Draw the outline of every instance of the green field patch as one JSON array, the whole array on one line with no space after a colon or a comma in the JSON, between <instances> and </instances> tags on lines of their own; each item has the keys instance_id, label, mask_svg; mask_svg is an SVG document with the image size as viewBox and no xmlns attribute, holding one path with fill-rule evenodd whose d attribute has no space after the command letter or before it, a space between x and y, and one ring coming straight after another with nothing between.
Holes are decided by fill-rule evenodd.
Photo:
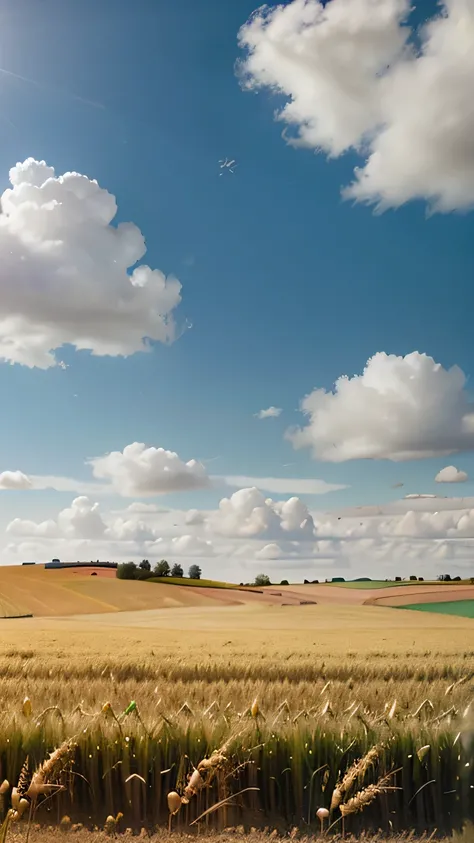
<instances>
[{"instance_id":1,"label":"green field patch","mask_svg":"<svg viewBox=\"0 0 474 843\"><path fill-rule=\"evenodd\" d=\"M445 601L426 603L418 603L395 607L397 608L451 615L462 617L474 618L474 600L458 600L456 601Z\"/></svg>"}]
</instances>

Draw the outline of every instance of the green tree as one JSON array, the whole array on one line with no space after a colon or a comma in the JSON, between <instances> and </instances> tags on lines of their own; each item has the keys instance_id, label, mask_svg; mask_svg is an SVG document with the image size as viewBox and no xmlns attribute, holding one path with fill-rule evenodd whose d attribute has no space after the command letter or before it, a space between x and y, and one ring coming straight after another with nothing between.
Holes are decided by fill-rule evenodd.
<instances>
[{"instance_id":1,"label":"green tree","mask_svg":"<svg viewBox=\"0 0 474 843\"><path fill-rule=\"evenodd\" d=\"M255 577L255 582L253 583L257 586L267 586L271 585L271 581L268 575L264 574L259 574Z\"/></svg>"},{"instance_id":2,"label":"green tree","mask_svg":"<svg viewBox=\"0 0 474 843\"><path fill-rule=\"evenodd\" d=\"M151 570L151 565L148 559L143 559L139 566L142 571L145 571L150 572Z\"/></svg>"},{"instance_id":3,"label":"green tree","mask_svg":"<svg viewBox=\"0 0 474 843\"><path fill-rule=\"evenodd\" d=\"M180 578L184 576L184 572L182 566L178 563L174 563L171 569L171 576L173 577Z\"/></svg>"},{"instance_id":4,"label":"green tree","mask_svg":"<svg viewBox=\"0 0 474 843\"><path fill-rule=\"evenodd\" d=\"M189 578L198 580L201 579L202 572L200 567L196 564L194 564L190 566L188 573Z\"/></svg>"},{"instance_id":5,"label":"green tree","mask_svg":"<svg viewBox=\"0 0 474 843\"><path fill-rule=\"evenodd\" d=\"M170 572L170 568L169 564L166 560L162 559L157 564L154 570L155 576L160 577L165 577L169 576Z\"/></svg>"},{"instance_id":6,"label":"green tree","mask_svg":"<svg viewBox=\"0 0 474 843\"><path fill-rule=\"evenodd\" d=\"M137 567L135 563L131 561L132 562L121 563L117 566L116 573L117 578L124 579L132 580L137 578Z\"/></svg>"}]
</instances>

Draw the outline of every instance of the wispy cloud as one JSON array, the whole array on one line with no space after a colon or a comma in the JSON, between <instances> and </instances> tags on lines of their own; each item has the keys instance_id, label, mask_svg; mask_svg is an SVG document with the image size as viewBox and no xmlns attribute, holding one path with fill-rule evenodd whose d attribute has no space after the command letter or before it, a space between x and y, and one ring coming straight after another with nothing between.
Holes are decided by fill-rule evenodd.
<instances>
[{"instance_id":1,"label":"wispy cloud","mask_svg":"<svg viewBox=\"0 0 474 843\"><path fill-rule=\"evenodd\" d=\"M236 476L226 476L213 479L224 480L226 484L230 486L243 488L254 487L277 494L318 495L334 491L342 490L349 487L347 485L339 484L332 484L320 479L314 479L262 477Z\"/></svg>"},{"instance_id":2,"label":"wispy cloud","mask_svg":"<svg viewBox=\"0 0 474 843\"><path fill-rule=\"evenodd\" d=\"M261 420L263 419L272 418L280 416L282 412L282 408L280 408L273 406L271 406L266 409L261 409L257 414L256 412L255 417Z\"/></svg>"}]
</instances>

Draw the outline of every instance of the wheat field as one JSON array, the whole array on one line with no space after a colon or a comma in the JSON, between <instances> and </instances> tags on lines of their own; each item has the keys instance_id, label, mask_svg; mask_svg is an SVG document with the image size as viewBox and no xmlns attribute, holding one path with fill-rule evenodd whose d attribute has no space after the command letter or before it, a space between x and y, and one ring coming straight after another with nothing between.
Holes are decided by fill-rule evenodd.
<instances>
[{"instance_id":1,"label":"wheat field","mask_svg":"<svg viewBox=\"0 0 474 843\"><path fill-rule=\"evenodd\" d=\"M34 821L59 826L64 815L74 824L101 828L120 814L120 829L152 829L169 823L168 793L184 795L194 768L217 755L223 760L171 820L173 834L196 831L195 819L208 810L199 827L209 832L232 826L271 828L282 834L295 826L302 834L320 831L319 808L331 813L322 823L334 825L331 833L381 830L388 835L412 830L450 834L474 817L473 774L474 652L471 621L365 606L340 606L200 608L113 614L83 618L42 618L6 621L0 643L0 777L15 785L28 756L27 777L31 777L52 750L74 739L73 755L55 775L60 788L34 804ZM9 832L19 834L26 821L24 816ZM4 814L11 802L11 792L4 795ZM337 793L346 778L338 805Z\"/></svg>"}]
</instances>

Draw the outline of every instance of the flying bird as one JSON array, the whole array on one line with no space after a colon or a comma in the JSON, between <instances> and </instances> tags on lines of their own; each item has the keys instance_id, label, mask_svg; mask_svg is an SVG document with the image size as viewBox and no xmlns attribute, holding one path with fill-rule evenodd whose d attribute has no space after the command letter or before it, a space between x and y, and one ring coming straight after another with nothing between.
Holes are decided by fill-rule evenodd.
<instances>
[{"instance_id":1,"label":"flying bird","mask_svg":"<svg viewBox=\"0 0 474 843\"><path fill-rule=\"evenodd\" d=\"M225 171L227 171L233 174L235 169L238 165L235 159L229 159L226 157L225 159L219 160L220 170L219 176L222 176Z\"/></svg>"}]
</instances>

